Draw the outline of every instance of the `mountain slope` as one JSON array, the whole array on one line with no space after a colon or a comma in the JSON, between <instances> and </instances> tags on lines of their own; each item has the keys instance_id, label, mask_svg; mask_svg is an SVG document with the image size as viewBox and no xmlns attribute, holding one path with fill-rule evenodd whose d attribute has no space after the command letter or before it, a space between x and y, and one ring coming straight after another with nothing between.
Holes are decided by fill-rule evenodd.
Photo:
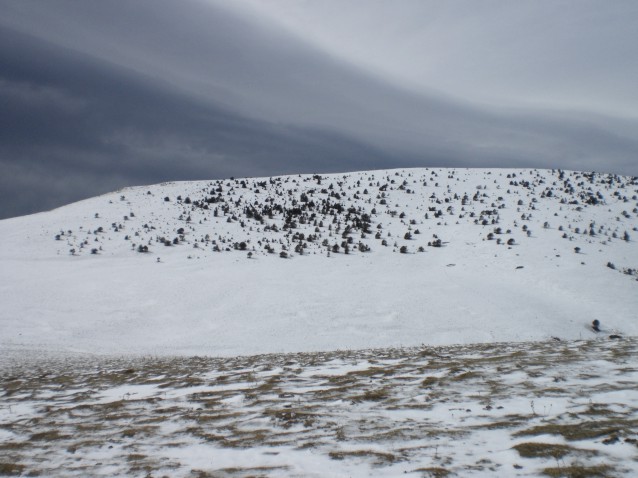
<instances>
[{"instance_id":1,"label":"mountain slope","mask_svg":"<svg viewBox=\"0 0 638 478\"><path fill-rule=\"evenodd\" d=\"M103 353L230 355L408 345L588 338L596 335L589 325L599 319L603 334L636 334L638 248L638 179L620 176L555 170L408 169L328 175L311 175L173 183L131 188L77 203L46 213L0 221L2 238L0 285L2 346L72 350Z\"/></svg>"}]
</instances>

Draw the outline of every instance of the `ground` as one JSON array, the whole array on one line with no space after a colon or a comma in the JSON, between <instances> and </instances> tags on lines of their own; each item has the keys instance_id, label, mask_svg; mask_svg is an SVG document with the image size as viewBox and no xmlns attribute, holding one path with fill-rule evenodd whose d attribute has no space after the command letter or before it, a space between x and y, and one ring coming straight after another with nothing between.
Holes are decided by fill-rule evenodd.
<instances>
[{"instance_id":1,"label":"ground","mask_svg":"<svg viewBox=\"0 0 638 478\"><path fill-rule=\"evenodd\" d=\"M638 339L612 339L600 336L597 340L413 348L249 356L229 358L183 357L112 358L82 355L26 356L22 350L10 350L1 361L0 470L7 475L40 476L160 476L182 477L309 476L504 476L631 477L638 473Z\"/></svg>"}]
</instances>

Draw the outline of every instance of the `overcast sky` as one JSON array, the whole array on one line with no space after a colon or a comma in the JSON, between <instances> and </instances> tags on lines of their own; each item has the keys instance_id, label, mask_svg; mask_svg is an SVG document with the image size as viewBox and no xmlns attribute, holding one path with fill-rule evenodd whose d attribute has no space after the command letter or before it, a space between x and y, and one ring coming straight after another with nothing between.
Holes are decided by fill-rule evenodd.
<instances>
[{"instance_id":1,"label":"overcast sky","mask_svg":"<svg viewBox=\"0 0 638 478\"><path fill-rule=\"evenodd\" d=\"M602 171L638 175L638 3L634 0L507 1L347 0L155 0L63 1L0 0L0 218L40 211L126 186L166 181L416 166L482 167L548 167Z\"/></svg>"}]
</instances>

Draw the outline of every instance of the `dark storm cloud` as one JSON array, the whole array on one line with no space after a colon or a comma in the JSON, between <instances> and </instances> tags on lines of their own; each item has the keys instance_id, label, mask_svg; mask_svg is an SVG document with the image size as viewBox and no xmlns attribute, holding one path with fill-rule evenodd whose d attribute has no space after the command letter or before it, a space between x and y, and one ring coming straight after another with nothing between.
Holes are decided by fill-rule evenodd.
<instances>
[{"instance_id":1,"label":"dark storm cloud","mask_svg":"<svg viewBox=\"0 0 638 478\"><path fill-rule=\"evenodd\" d=\"M638 149L636 124L627 120L567 112L505 111L472 105L428 92L417 95L397 88L314 49L302 41L215 4L193 1L26 2L5 2L5 11L0 19L0 202L0 217L28 213L125 186L171 180L305 172L325 172L407 166L523 166L605 170L636 175L635 155Z\"/></svg>"},{"instance_id":2,"label":"dark storm cloud","mask_svg":"<svg viewBox=\"0 0 638 478\"><path fill-rule=\"evenodd\" d=\"M297 128L250 119L188 96L161 82L51 45L4 28L0 33L0 62L4 66L0 78L0 101L2 105L0 136L0 197L3 217L35 211L112 190L122 186L174 180L236 175L267 175L292 172L295 164L309 164L318 169L341 170L348 165L360 167L387 157L373 148L328 131Z\"/></svg>"}]
</instances>

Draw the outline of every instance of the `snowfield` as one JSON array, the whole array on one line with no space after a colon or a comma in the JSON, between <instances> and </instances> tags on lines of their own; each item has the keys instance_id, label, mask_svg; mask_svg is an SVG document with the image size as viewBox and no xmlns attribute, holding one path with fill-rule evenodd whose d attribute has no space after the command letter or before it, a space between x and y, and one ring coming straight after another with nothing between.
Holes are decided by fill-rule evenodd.
<instances>
[{"instance_id":1,"label":"snowfield","mask_svg":"<svg viewBox=\"0 0 638 478\"><path fill-rule=\"evenodd\" d=\"M0 221L0 476L173 476L177 477L322 476L632 477L638 475L638 394L638 178L557 170L406 169L400 170L171 183L127 189L30 216Z\"/></svg>"},{"instance_id":2,"label":"snowfield","mask_svg":"<svg viewBox=\"0 0 638 478\"><path fill-rule=\"evenodd\" d=\"M0 302L0 346L106 354L235 356L248 354L494 342L593 338L592 321L598 318L605 334L637 335L638 329L638 246L638 182L636 178L565 171L533 170L410 169L339 174L171 183L123 190L40 214L0 221Z\"/></svg>"}]
</instances>

